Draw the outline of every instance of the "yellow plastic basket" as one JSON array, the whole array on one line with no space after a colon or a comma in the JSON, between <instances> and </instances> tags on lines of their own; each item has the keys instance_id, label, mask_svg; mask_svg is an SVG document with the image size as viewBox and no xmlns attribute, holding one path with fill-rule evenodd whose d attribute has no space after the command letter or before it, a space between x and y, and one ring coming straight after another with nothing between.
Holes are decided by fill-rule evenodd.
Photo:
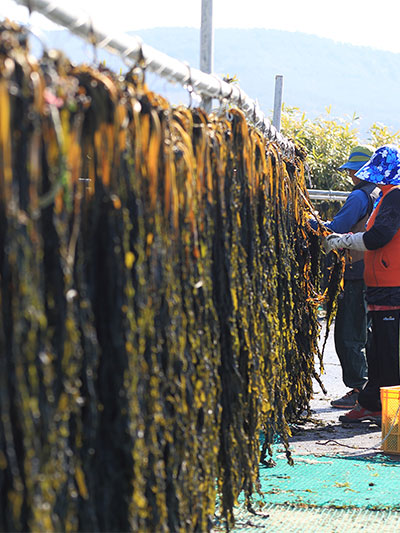
<instances>
[{"instance_id":1,"label":"yellow plastic basket","mask_svg":"<svg viewBox=\"0 0 400 533\"><path fill-rule=\"evenodd\" d=\"M380 389L382 408L382 451L392 454L400 454L400 386L392 386L388 387L381 387Z\"/></svg>"}]
</instances>

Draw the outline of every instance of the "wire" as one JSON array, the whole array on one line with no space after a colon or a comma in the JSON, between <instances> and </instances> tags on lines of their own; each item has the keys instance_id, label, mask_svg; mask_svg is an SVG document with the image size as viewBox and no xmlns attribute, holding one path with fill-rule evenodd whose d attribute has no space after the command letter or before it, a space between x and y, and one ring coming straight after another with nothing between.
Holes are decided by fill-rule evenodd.
<instances>
[{"instance_id":1,"label":"wire","mask_svg":"<svg viewBox=\"0 0 400 533\"><path fill-rule=\"evenodd\" d=\"M146 68L171 81L184 85L187 81L188 68L186 64L142 43L140 39L123 33L117 36L112 36L104 29L94 24L90 17L83 18L66 10L51 0L13 0L18 4L37 11L51 20L91 43L95 42L96 46L106 49L112 53L122 56L125 61L130 60L136 63L140 60L144 60ZM295 147L294 143L282 135L271 123L259 108L257 103L253 100L241 89L195 68L191 68L191 80L196 92L202 96L219 99L223 98L236 105L243 111L247 119L262 130L267 138L275 140L279 146L285 158L294 161Z\"/></svg>"},{"instance_id":2,"label":"wire","mask_svg":"<svg viewBox=\"0 0 400 533\"><path fill-rule=\"evenodd\" d=\"M377 444L371 447L362 447L344 444L332 439L330 439L324 442L318 442L315 444L322 445L326 445L330 443L336 444L340 446L354 449L359 450L372 451L382 447L382 446L386 441L390 435L393 429L398 421L398 417L400 410L400 401L397 410L394 416L390 427L385 437L386 438L381 439ZM372 416L370 421L375 421Z\"/></svg>"},{"instance_id":3,"label":"wire","mask_svg":"<svg viewBox=\"0 0 400 533\"><path fill-rule=\"evenodd\" d=\"M398 421L398 417L400 410L400 401L395 415L393 418L392 424L391 425L385 437L379 444L374 447L375 448L382 445L387 439L390 435L394 427Z\"/></svg>"}]
</instances>

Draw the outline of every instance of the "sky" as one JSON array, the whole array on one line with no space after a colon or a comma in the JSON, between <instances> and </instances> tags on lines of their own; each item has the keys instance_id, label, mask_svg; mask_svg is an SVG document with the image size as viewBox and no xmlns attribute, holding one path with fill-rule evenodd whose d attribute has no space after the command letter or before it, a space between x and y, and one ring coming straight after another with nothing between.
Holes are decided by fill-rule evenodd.
<instances>
[{"instance_id":1,"label":"sky","mask_svg":"<svg viewBox=\"0 0 400 533\"><path fill-rule=\"evenodd\" d=\"M311 0L217 0L213 0L213 18L214 28L263 28L302 32L328 38L337 41L400 53L400 0ZM114 0L107 2L100 0L52 0L50 3L62 5L71 12L81 16L91 16L94 23L111 33L128 31L165 26L191 27L200 28L202 0ZM5 17L23 23L28 23L28 9L20 6L13 0L0 0L0 20ZM43 30L60 28L40 15L34 14L31 18L31 24Z\"/></svg>"}]
</instances>

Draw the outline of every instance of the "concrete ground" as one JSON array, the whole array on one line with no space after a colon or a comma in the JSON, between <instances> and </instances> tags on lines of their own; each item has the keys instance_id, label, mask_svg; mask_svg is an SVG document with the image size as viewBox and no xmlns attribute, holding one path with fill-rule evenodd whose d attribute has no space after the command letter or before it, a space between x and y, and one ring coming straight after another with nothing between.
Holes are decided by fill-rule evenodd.
<instances>
[{"instance_id":1,"label":"concrete ground","mask_svg":"<svg viewBox=\"0 0 400 533\"><path fill-rule=\"evenodd\" d=\"M334 326L332 323L324 355L324 373L320 378L328 394L323 393L319 384L314 381L314 396L311 402L312 416L312 421L297 425L293 430L293 435L290 439L290 446L293 454L305 454L324 455L338 453L352 455L372 455L380 452L381 430L374 422L364 422L357 424L343 424L338 420L339 416L349 411L349 409L339 409L331 407L330 402L344 395L349 389L343 385L341 367L334 348L333 335Z\"/></svg>"}]
</instances>

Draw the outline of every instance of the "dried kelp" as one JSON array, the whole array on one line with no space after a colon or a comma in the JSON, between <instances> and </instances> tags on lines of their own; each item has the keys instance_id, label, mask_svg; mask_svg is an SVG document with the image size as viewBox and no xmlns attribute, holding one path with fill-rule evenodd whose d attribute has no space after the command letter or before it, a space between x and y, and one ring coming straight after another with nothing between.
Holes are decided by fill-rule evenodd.
<instances>
[{"instance_id":1,"label":"dried kelp","mask_svg":"<svg viewBox=\"0 0 400 533\"><path fill-rule=\"evenodd\" d=\"M309 405L319 329L317 313L322 254L319 237L305 223L309 214L304 183L304 154L298 151L291 162L235 109L207 116L201 109L171 108L167 101L147 89L139 68L119 77L103 68L73 66L60 53L47 53L38 64L27 54L25 32L7 22L0 27L0 403L0 529L26 531L205 531L211 528L217 494L227 523L232 523L232 508L243 489L249 499L258 486L259 436L263 430L268 444L278 434L287 445L288 425Z\"/></svg>"}]
</instances>

